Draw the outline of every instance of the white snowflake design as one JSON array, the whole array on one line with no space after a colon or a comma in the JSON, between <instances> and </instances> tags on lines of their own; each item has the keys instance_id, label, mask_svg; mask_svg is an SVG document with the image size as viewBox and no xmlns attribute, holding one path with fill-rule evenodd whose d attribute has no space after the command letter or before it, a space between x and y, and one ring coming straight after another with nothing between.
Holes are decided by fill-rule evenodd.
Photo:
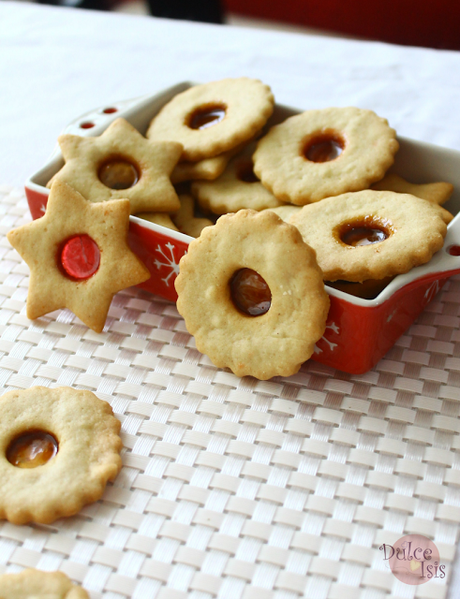
<instances>
[{"instance_id":1,"label":"white snowflake design","mask_svg":"<svg viewBox=\"0 0 460 599\"><path fill-rule=\"evenodd\" d=\"M176 259L173 251L175 247L172 243L168 242L164 247L169 251L169 255L163 251L163 247L159 244L154 251L159 253L164 260L163 262L159 259L155 259L154 264L159 269L163 267L170 269L169 275L168 273L166 277L160 279L169 287L171 277L174 275L177 276L179 273L179 265Z\"/></svg>"},{"instance_id":2,"label":"white snowflake design","mask_svg":"<svg viewBox=\"0 0 460 599\"><path fill-rule=\"evenodd\" d=\"M326 332L329 328L334 334L339 334L340 332L340 328L336 325L335 321L330 324L326 324ZM327 339L325 335L320 339L325 341L327 345L328 345L331 352L339 345ZM314 353L317 354L323 353L323 350L316 345L315 344Z\"/></svg>"}]
</instances>

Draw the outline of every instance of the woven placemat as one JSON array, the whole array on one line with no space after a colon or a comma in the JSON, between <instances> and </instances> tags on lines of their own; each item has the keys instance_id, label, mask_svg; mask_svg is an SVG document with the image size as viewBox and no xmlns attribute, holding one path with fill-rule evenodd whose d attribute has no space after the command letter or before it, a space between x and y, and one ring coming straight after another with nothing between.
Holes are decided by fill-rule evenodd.
<instances>
[{"instance_id":1,"label":"woven placemat","mask_svg":"<svg viewBox=\"0 0 460 599\"><path fill-rule=\"evenodd\" d=\"M128 289L114 297L104 334L95 334L66 309L30 322L25 314L29 270L4 237L7 231L30 219L23 192L0 186L1 235L0 248L0 390L66 385L90 390L111 404L122 425L124 467L113 484L108 486L102 500L83 509L77 516L46 526L18 526L0 523L0 572L15 572L27 567L63 571L87 589L93 599L188 599L322 599L445 598L459 531L460 515L460 402L460 277L453 278L375 369L363 375L348 375L309 360L295 376L262 382L249 377L241 379L212 365L195 347L174 304L137 289ZM413 586L400 582L391 572L380 548L407 534L425 535L436 543L448 577Z\"/></svg>"}]
</instances>

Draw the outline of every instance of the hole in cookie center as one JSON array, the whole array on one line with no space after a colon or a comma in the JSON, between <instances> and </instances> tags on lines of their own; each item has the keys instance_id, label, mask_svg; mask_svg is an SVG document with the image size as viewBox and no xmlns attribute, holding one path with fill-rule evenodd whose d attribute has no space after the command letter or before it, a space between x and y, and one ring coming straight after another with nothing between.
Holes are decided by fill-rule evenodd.
<instances>
[{"instance_id":1,"label":"hole in cookie center","mask_svg":"<svg viewBox=\"0 0 460 599\"><path fill-rule=\"evenodd\" d=\"M247 183L252 183L259 182L259 180L255 174L253 170L253 162L249 160L240 164L237 173L237 178L241 181Z\"/></svg>"},{"instance_id":2,"label":"hole in cookie center","mask_svg":"<svg viewBox=\"0 0 460 599\"><path fill-rule=\"evenodd\" d=\"M339 157L345 147L345 141L340 135L332 131L324 131L310 138L303 149L303 154L306 159L312 162L321 163L332 161Z\"/></svg>"},{"instance_id":3,"label":"hole in cookie center","mask_svg":"<svg viewBox=\"0 0 460 599\"><path fill-rule=\"evenodd\" d=\"M34 468L42 466L48 462L57 454L59 446L58 442L54 436L42 430L30 431L21 434L12 441L7 449L6 456L8 461L13 465L20 468Z\"/></svg>"},{"instance_id":4,"label":"hole in cookie center","mask_svg":"<svg viewBox=\"0 0 460 599\"><path fill-rule=\"evenodd\" d=\"M270 309L272 296L269 286L263 278L254 270L248 268L244 268L235 272L230 280L230 290L231 298L236 308L244 314L251 316L259 316L265 314Z\"/></svg>"},{"instance_id":5,"label":"hole in cookie center","mask_svg":"<svg viewBox=\"0 0 460 599\"><path fill-rule=\"evenodd\" d=\"M362 219L344 224L340 228L338 232L339 239L346 245L354 247L369 245L382 242L388 238L391 233L391 229L371 217L365 217Z\"/></svg>"},{"instance_id":6,"label":"hole in cookie center","mask_svg":"<svg viewBox=\"0 0 460 599\"><path fill-rule=\"evenodd\" d=\"M222 104L210 105L204 107L200 107L191 114L188 121L188 125L191 129L200 130L208 128L217 124L223 120L226 114L226 107Z\"/></svg>"},{"instance_id":7,"label":"hole in cookie center","mask_svg":"<svg viewBox=\"0 0 460 599\"><path fill-rule=\"evenodd\" d=\"M73 280L78 281L89 279L98 270L100 263L100 251L95 241L88 234L81 234L70 238L64 242L60 254L58 263L67 277Z\"/></svg>"},{"instance_id":8,"label":"hole in cookie center","mask_svg":"<svg viewBox=\"0 0 460 599\"><path fill-rule=\"evenodd\" d=\"M103 163L98 170L98 176L100 181L107 187L114 190L123 190L133 187L138 181L140 177L138 170L134 164L123 158L111 158Z\"/></svg>"}]
</instances>

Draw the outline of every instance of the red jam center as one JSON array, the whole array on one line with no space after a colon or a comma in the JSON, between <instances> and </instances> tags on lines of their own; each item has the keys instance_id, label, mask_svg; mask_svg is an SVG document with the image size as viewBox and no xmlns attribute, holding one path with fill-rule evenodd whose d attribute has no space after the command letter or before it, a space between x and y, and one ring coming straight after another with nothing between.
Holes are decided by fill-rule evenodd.
<instances>
[{"instance_id":1,"label":"red jam center","mask_svg":"<svg viewBox=\"0 0 460 599\"><path fill-rule=\"evenodd\" d=\"M375 225L364 223L358 223L346 226L341 233L340 236L341 241L347 245L355 247L368 245L381 242L388 238L389 234L386 230Z\"/></svg>"},{"instance_id":2,"label":"red jam center","mask_svg":"<svg viewBox=\"0 0 460 599\"><path fill-rule=\"evenodd\" d=\"M251 269L244 268L237 271L232 277L230 281L230 291L232 300L236 308L244 314L251 316L259 316L265 314L270 309L272 296L270 289L264 279L258 273Z\"/></svg>"},{"instance_id":3,"label":"red jam center","mask_svg":"<svg viewBox=\"0 0 460 599\"><path fill-rule=\"evenodd\" d=\"M66 241L63 246L60 257L60 262L65 273L68 277L74 280L84 280L89 278L98 270L100 262L100 251L97 245L91 237L85 234L74 236Z\"/></svg>"},{"instance_id":4,"label":"red jam center","mask_svg":"<svg viewBox=\"0 0 460 599\"><path fill-rule=\"evenodd\" d=\"M309 140L305 147L303 152L306 159L312 162L321 163L334 160L340 156L345 146L344 140L337 134L330 132L324 132L323 134L315 136L314 138Z\"/></svg>"},{"instance_id":5,"label":"red jam center","mask_svg":"<svg viewBox=\"0 0 460 599\"><path fill-rule=\"evenodd\" d=\"M259 182L259 180L255 174L253 170L253 166L252 161L249 161L241 164L238 170L238 176L237 174L239 180L248 183L252 183Z\"/></svg>"},{"instance_id":6,"label":"red jam center","mask_svg":"<svg viewBox=\"0 0 460 599\"><path fill-rule=\"evenodd\" d=\"M224 119L226 112L224 106L209 106L197 109L190 117L188 125L191 129L202 130L215 125Z\"/></svg>"},{"instance_id":7,"label":"red jam center","mask_svg":"<svg viewBox=\"0 0 460 599\"><path fill-rule=\"evenodd\" d=\"M101 182L107 187L114 190L123 190L133 187L139 181L139 173L135 166L130 162L121 158L115 158L107 161L101 165L98 172L98 176Z\"/></svg>"},{"instance_id":8,"label":"red jam center","mask_svg":"<svg viewBox=\"0 0 460 599\"><path fill-rule=\"evenodd\" d=\"M45 464L53 458L58 453L58 443L54 436L43 431L31 431L19 436L11 442L7 450L6 456L9 462L16 467L25 468L33 468L41 466Z\"/></svg>"}]
</instances>

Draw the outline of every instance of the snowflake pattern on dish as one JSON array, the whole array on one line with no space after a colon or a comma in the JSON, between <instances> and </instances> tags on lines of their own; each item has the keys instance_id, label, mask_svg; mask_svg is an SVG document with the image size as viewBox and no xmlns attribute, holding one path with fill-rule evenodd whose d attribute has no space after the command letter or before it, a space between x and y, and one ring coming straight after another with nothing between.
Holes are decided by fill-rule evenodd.
<instances>
[{"instance_id":1,"label":"snowflake pattern on dish","mask_svg":"<svg viewBox=\"0 0 460 599\"><path fill-rule=\"evenodd\" d=\"M179 260L176 260L176 257L174 253L175 245L169 242L168 241L163 248L159 243L154 251L160 255L164 262L157 258L155 259L154 263L157 269L166 268L170 271L166 276L161 279L165 284L165 285L169 287L171 281L172 283L179 273Z\"/></svg>"},{"instance_id":2,"label":"snowflake pattern on dish","mask_svg":"<svg viewBox=\"0 0 460 599\"><path fill-rule=\"evenodd\" d=\"M332 324L326 324L326 330L325 334L321 337L320 341L323 340L328 346L331 353L339 345L331 341L326 337L326 333L329 328L333 333L338 335L341 331L335 322L330 323ZM315 345L314 352L316 354L323 353L324 350Z\"/></svg>"}]
</instances>

